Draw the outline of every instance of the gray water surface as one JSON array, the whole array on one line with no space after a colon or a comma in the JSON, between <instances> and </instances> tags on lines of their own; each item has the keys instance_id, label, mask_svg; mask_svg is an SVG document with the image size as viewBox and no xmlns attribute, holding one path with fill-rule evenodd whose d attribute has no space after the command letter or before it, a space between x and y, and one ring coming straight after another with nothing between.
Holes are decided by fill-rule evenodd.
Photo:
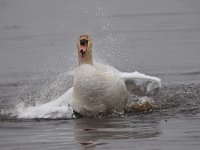
<instances>
[{"instance_id":1,"label":"gray water surface","mask_svg":"<svg viewBox=\"0 0 200 150\"><path fill-rule=\"evenodd\" d=\"M0 120L0 146L1 150L33 149L107 149L164 150L172 149L181 150L199 150L200 144L200 120L199 116L200 100L200 0L122 0L87 0L83 1L79 0L0 0ZM70 120L18 120L14 118L17 114L15 109L17 104L22 101L28 106L51 101L62 95L66 90L72 86L72 79L71 70L78 65L76 50L76 40L80 34L90 34L94 42L94 61L109 64L122 71L132 72L136 70L143 73L161 78L163 85L161 93L153 99L160 108L149 112L129 112L121 117L85 118ZM131 96L129 100L135 100Z\"/></svg>"},{"instance_id":2,"label":"gray water surface","mask_svg":"<svg viewBox=\"0 0 200 150\"><path fill-rule=\"evenodd\" d=\"M165 120L158 117L146 116L135 116L137 117L119 118L89 119L64 120L56 121L24 122L2 122L0 125L0 131L1 149L5 150L16 149L49 149L47 150L68 149L72 150L81 149L126 149L145 150L160 149L164 150L173 149L179 150L188 149L199 149L199 135L200 131L199 128L200 120L199 116L190 116Z\"/></svg>"}]
</instances>

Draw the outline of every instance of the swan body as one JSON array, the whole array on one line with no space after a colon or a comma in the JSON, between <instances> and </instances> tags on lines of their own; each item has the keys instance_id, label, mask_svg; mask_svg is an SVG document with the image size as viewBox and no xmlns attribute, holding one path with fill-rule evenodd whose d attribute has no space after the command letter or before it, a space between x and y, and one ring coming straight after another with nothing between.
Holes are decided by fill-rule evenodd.
<instances>
[{"instance_id":1,"label":"swan body","mask_svg":"<svg viewBox=\"0 0 200 150\"><path fill-rule=\"evenodd\" d=\"M74 110L84 116L95 116L101 114L105 114L109 113L113 111L120 113L123 113L127 99L127 92L126 87L124 83L121 79L110 72L104 72L100 70L94 66L87 64L82 64L76 69L75 73L73 86L74 88L72 99L71 98L70 104Z\"/></svg>"},{"instance_id":2,"label":"swan body","mask_svg":"<svg viewBox=\"0 0 200 150\"><path fill-rule=\"evenodd\" d=\"M113 112L123 113L127 99L127 90L123 80L122 80L111 72L107 72L106 70L98 68L93 65L92 50L92 42L91 38L87 35L81 35L78 40L77 45L78 51L79 65L75 72L73 83L74 90L70 104L74 110L84 116L95 116L101 114L105 114Z\"/></svg>"}]
</instances>

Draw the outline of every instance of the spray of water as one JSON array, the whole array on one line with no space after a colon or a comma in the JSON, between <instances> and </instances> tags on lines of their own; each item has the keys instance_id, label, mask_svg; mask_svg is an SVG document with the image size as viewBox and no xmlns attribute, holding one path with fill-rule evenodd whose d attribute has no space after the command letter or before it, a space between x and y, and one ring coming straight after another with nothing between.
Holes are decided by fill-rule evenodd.
<instances>
[{"instance_id":1,"label":"spray of water","mask_svg":"<svg viewBox=\"0 0 200 150\"><path fill-rule=\"evenodd\" d=\"M96 46L97 52L99 51L98 55L106 58L108 64L110 64L120 70L126 71L124 69L130 61L133 61L133 58L128 57L131 56L126 54L128 53L123 53L129 51L126 49L128 49L126 45L125 37L124 37L120 34L115 33L115 25L113 24L112 17L107 15L105 10L106 6L103 1L96 1L96 7L95 12L96 10L96 16L99 26L101 34L103 34L103 37L97 42L95 46ZM123 62L124 63L120 63L119 60L122 60ZM134 70L134 66L133 65L131 69ZM101 55L104 54L104 56Z\"/></svg>"}]
</instances>

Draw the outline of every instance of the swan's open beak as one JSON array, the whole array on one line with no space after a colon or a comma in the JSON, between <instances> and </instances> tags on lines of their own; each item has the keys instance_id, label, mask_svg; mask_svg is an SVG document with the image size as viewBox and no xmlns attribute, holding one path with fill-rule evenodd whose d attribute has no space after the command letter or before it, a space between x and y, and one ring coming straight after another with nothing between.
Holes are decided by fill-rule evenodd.
<instances>
[{"instance_id":1,"label":"swan's open beak","mask_svg":"<svg viewBox=\"0 0 200 150\"><path fill-rule=\"evenodd\" d=\"M85 54L87 50L88 46L88 40L84 39L81 39L80 42L79 52L80 52L82 57L84 57Z\"/></svg>"}]
</instances>

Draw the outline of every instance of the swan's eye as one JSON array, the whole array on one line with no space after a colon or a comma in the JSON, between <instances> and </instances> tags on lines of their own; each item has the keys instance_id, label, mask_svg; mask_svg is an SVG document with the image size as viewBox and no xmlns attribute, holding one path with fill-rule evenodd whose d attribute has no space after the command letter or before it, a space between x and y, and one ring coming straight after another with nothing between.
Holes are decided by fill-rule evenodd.
<instances>
[{"instance_id":1,"label":"swan's eye","mask_svg":"<svg viewBox=\"0 0 200 150\"><path fill-rule=\"evenodd\" d=\"M82 46L86 46L84 45L88 44L88 40L84 39L82 39L81 41L80 39L80 45Z\"/></svg>"}]
</instances>

